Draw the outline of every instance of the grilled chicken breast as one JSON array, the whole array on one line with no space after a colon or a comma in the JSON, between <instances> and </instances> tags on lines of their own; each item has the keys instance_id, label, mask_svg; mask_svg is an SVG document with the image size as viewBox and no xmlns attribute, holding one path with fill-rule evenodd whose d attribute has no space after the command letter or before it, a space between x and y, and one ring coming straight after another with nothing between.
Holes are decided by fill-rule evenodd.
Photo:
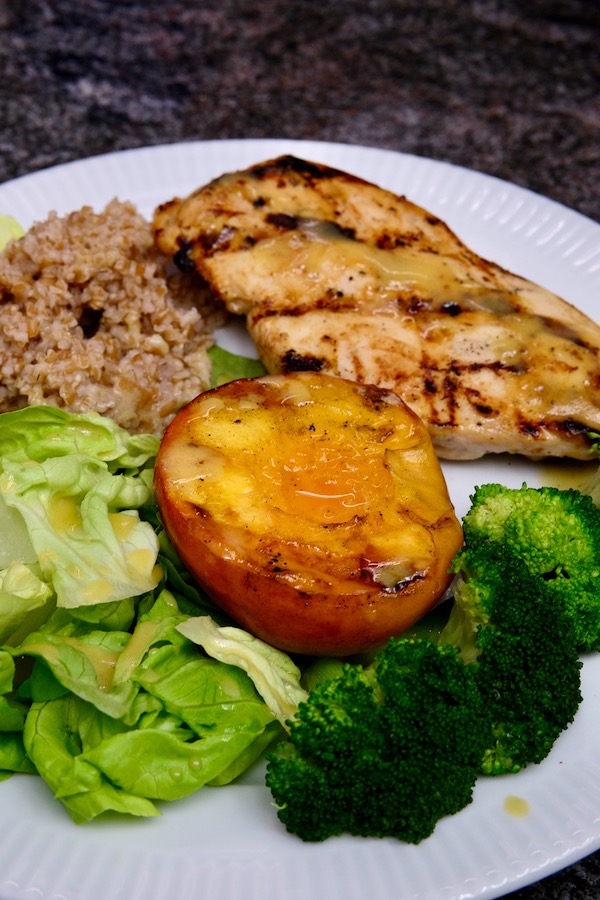
<instances>
[{"instance_id":1,"label":"grilled chicken breast","mask_svg":"<svg viewBox=\"0 0 600 900\"><path fill-rule=\"evenodd\" d=\"M260 356L270 373L317 370L395 390L426 424L440 458L471 459L493 452L519 453L529 457L562 456L585 459L589 452L588 430L600 430L600 327L573 306L547 290L476 255L442 221L410 201L341 171L287 156L220 177L187 198L169 201L154 211L155 242L183 269L198 270L232 313L244 315Z\"/></svg>"}]
</instances>

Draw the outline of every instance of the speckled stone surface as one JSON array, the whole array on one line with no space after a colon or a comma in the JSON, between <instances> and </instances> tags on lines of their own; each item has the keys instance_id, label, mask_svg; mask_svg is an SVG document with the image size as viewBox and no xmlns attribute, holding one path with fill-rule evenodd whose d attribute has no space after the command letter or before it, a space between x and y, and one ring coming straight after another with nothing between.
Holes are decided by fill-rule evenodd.
<instances>
[{"instance_id":1,"label":"speckled stone surface","mask_svg":"<svg viewBox=\"0 0 600 900\"><path fill-rule=\"evenodd\" d=\"M536 190L600 221L600 5L592 0L468 0L265 0L257 4L236 0L203 3L147 0L0 0L0 181L59 162L111 150L170 141L240 137L282 137L330 140L373 145L443 159L490 173Z\"/></svg>"},{"instance_id":2,"label":"speckled stone surface","mask_svg":"<svg viewBox=\"0 0 600 900\"><path fill-rule=\"evenodd\" d=\"M600 3L592 0L291 0L195 2L191 0L0 0L0 182L47 166L113 150L192 139L283 137L367 144L446 160L504 178L550 197L600 222ZM600 900L600 852L511 896L516 900Z\"/></svg>"}]
</instances>

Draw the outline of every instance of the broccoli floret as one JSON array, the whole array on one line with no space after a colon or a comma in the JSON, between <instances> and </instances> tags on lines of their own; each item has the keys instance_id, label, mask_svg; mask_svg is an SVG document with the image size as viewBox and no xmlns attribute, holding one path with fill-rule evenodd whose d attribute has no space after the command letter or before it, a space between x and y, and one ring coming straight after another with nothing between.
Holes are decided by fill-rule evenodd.
<instances>
[{"instance_id":1,"label":"broccoli floret","mask_svg":"<svg viewBox=\"0 0 600 900\"><path fill-rule=\"evenodd\" d=\"M470 547L476 542L502 544L520 560L520 565L546 584L546 594L556 595L569 615L579 651L587 652L600 650L600 510L589 496L574 490L561 490L553 487L511 489L497 484L489 484L475 489L471 507L463 520L465 543Z\"/></svg>"},{"instance_id":2,"label":"broccoli floret","mask_svg":"<svg viewBox=\"0 0 600 900\"><path fill-rule=\"evenodd\" d=\"M454 602L448 621L439 638L441 644L459 647L463 658L474 674L476 684L492 721L492 738L483 758L481 773L495 775L515 772L531 763L539 763L547 756L560 733L571 723L580 704L580 663L571 617L558 593L551 589L551 583L532 573L512 548L515 544L483 540L480 531L474 539L472 529L467 529L466 545L454 558L453 567L458 576L454 586ZM522 543L523 553L529 545Z\"/></svg>"},{"instance_id":3,"label":"broccoli floret","mask_svg":"<svg viewBox=\"0 0 600 900\"><path fill-rule=\"evenodd\" d=\"M483 755L490 742L490 722L475 684L473 667L465 666L454 647L440 647L427 639L392 639L369 666L346 664L340 676L314 687L289 724L289 739L268 756L266 780L278 809L278 816L289 831L310 842L345 833L364 836L393 837L415 844L429 836L440 818L457 812L470 802Z\"/></svg>"},{"instance_id":4,"label":"broccoli floret","mask_svg":"<svg viewBox=\"0 0 600 900\"><path fill-rule=\"evenodd\" d=\"M318 841L344 832L366 836L391 836L416 844L432 833L438 820L468 805L478 774L510 774L545 758L561 732L572 722L581 701L579 651L600 648L600 510L580 492L487 485L476 489L469 512L463 520L465 543L452 562L455 577L450 615L440 608L440 618L389 642L370 665L346 664L338 677L315 685L289 724L289 739L268 756L267 780L283 824L306 841Z\"/></svg>"}]
</instances>

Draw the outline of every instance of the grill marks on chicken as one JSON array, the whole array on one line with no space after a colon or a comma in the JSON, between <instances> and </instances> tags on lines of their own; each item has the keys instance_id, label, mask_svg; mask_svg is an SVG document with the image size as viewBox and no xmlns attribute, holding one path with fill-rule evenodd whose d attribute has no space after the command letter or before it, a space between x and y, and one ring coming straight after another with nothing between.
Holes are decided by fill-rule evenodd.
<instances>
[{"instance_id":1,"label":"grill marks on chicken","mask_svg":"<svg viewBox=\"0 0 600 900\"><path fill-rule=\"evenodd\" d=\"M260 356L269 372L321 371L396 391L426 423L440 458L474 459L490 452L517 453L532 457L552 456L589 457L588 430L600 430L600 327L560 297L476 255L439 219L402 197L335 169L290 157L282 157L217 179L183 200L175 199L156 209L154 223L156 243L184 269L198 270L232 313L244 315Z\"/></svg>"}]
</instances>

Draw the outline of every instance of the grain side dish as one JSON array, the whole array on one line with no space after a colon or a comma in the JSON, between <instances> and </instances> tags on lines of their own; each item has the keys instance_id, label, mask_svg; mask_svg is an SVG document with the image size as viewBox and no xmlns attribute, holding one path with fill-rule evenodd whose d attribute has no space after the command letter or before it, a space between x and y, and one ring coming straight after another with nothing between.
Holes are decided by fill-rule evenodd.
<instances>
[{"instance_id":1,"label":"grain side dish","mask_svg":"<svg viewBox=\"0 0 600 900\"><path fill-rule=\"evenodd\" d=\"M213 342L213 330L224 322L224 313L199 280L173 270L171 262L155 248L150 225L132 204L114 199L99 214L88 206L62 217L52 213L47 220L34 224L24 237L10 242L0 256L0 411L10 411L32 405L53 405L75 412L97 411L133 433L150 432L160 435L177 410L209 385L210 365L207 350Z\"/></svg>"}]
</instances>

